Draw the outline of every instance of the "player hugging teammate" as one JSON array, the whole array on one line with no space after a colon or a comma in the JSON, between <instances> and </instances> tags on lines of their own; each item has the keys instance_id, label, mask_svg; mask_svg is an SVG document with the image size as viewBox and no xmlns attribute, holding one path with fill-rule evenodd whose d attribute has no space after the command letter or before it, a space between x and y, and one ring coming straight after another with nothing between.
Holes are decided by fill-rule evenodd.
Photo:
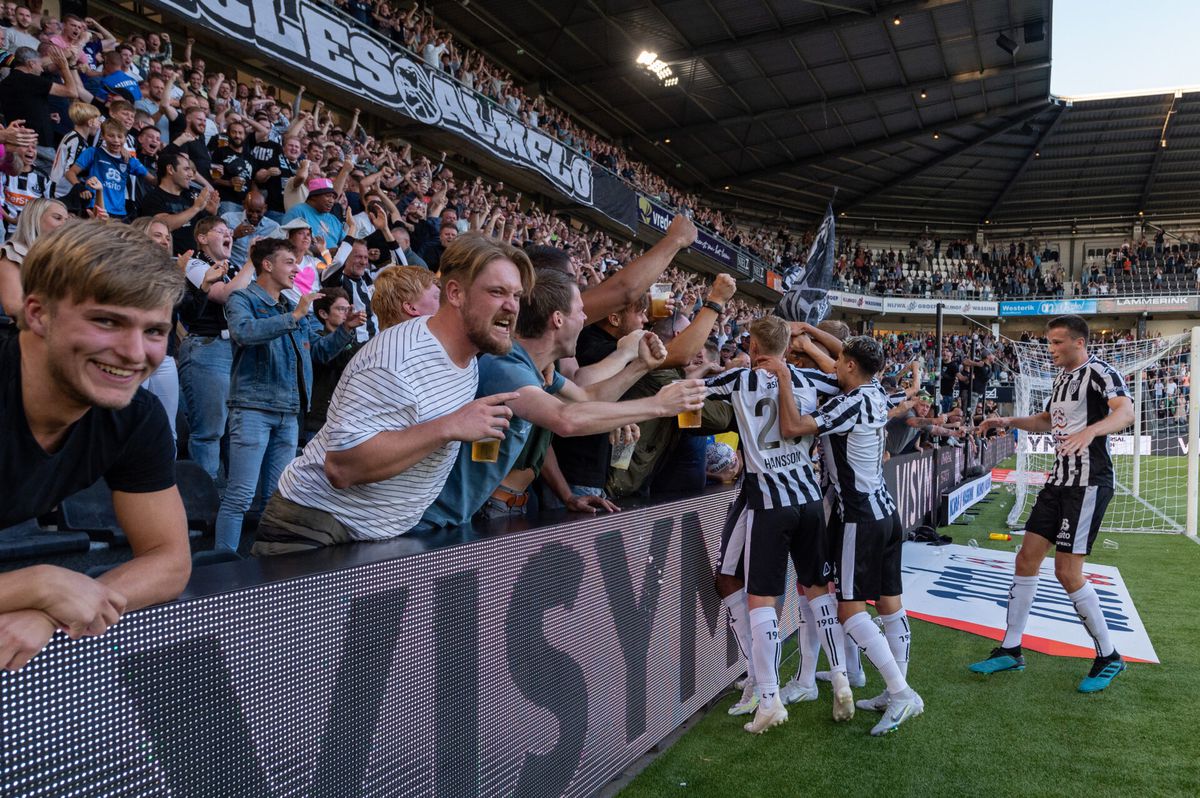
<instances>
[{"instance_id":1,"label":"player hugging teammate","mask_svg":"<svg viewBox=\"0 0 1200 798\"><path fill-rule=\"evenodd\" d=\"M725 398L733 404L747 471L724 530L716 584L730 615L730 622L749 664L746 691L730 713L756 715L744 728L756 734L788 720L777 682L780 647L775 601L786 589L787 560L790 555L804 591L820 645L830 663L834 694L833 719L850 720L855 707L843 657L844 635L848 635L885 677L887 692L858 706L885 713L871 734L882 735L923 711L923 702L904 680L910 635L900 598L902 525L883 479L884 431L890 401L874 376L883 366L882 348L869 337L849 338L845 343L804 324L798 341L821 368L795 368L784 361L792 331L787 321L769 316L750 326L750 355L753 368L732 370L707 380L711 398ZM821 436L836 500L836 510L829 524L811 455L815 436ZM875 600L884 624L886 638L866 613L866 600ZM800 685L792 700L814 700L817 696L816 683ZM836 597L826 589L831 577L836 587Z\"/></svg>"}]
</instances>

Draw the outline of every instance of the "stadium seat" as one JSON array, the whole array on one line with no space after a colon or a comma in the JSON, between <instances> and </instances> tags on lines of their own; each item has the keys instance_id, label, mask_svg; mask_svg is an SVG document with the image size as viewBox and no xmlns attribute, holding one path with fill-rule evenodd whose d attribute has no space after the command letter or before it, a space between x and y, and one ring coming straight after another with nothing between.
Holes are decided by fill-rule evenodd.
<instances>
[{"instance_id":1,"label":"stadium seat","mask_svg":"<svg viewBox=\"0 0 1200 798\"><path fill-rule=\"evenodd\" d=\"M43 528L33 519L20 524L0 530L0 561L9 561L54 555L84 552L90 548L90 539L85 533L70 531L51 531Z\"/></svg>"},{"instance_id":2,"label":"stadium seat","mask_svg":"<svg viewBox=\"0 0 1200 798\"><path fill-rule=\"evenodd\" d=\"M176 461L176 481L184 504L189 529L209 533L214 532L216 517L220 502L220 496L212 479L196 462L188 460Z\"/></svg>"},{"instance_id":3,"label":"stadium seat","mask_svg":"<svg viewBox=\"0 0 1200 798\"><path fill-rule=\"evenodd\" d=\"M117 521L112 501L112 494L105 481L101 479L88 488L64 500L60 506L63 528L86 533L89 538L116 546L125 546L129 544L124 532Z\"/></svg>"}]
</instances>

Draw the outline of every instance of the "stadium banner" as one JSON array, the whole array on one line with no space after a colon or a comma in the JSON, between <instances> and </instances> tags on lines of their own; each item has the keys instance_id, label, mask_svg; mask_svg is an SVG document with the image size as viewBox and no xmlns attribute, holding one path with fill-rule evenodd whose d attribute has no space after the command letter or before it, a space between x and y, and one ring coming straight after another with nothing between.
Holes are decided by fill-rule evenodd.
<instances>
[{"instance_id":1,"label":"stadium banner","mask_svg":"<svg viewBox=\"0 0 1200 798\"><path fill-rule=\"evenodd\" d=\"M1046 433L1030 433L1022 436L1020 449L1023 453L1032 454L1054 455L1056 451L1053 436ZM1134 455L1134 436L1125 434L1112 434L1107 437L1108 450L1111 455ZM1163 436L1161 445L1153 446L1152 436L1143 434L1139 439L1138 449L1140 454L1146 456L1153 454L1167 454L1163 449L1173 449L1171 436Z\"/></svg>"},{"instance_id":2,"label":"stadium banner","mask_svg":"<svg viewBox=\"0 0 1200 798\"><path fill-rule=\"evenodd\" d=\"M954 489L944 496L943 519L940 525L943 526L952 523L975 504L985 498L993 487L991 473L989 472Z\"/></svg>"},{"instance_id":3,"label":"stadium banner","mask_svg":"<svg viewBox=\"0 0 1200 798\"><path fill-rule=\"evenodd\" d=\"M1060 300L1030 301L999 301L999 316L1003 317L1020 316L1053 316L1067 314L1095 314L1097 310L1097 299L1061 299Z\"/></svg>"},{"instance_id":4,"label":"stadium banner","mask_svg":"<svg viewBox=\"0 0 1200 798\"><path fill-rule=\"evenodd\" d=\"M962 447L938 446L935 450L935 454L937 477L937 483L939 495L947 493L959 484L963 470L964 453Z\"/></svg>"},{"instance_id":5,"label":"stadium banner","mask_svg":"<svg viewBox=\"0 0 1200 798\"><path fill-rule=\"evenodd\" d=\"M315 0L151 0L150 5L179 15L206 28L220 39L232 40L290 66L304 74L361 97L391 112L460 135L497 157L540 174L571 200L596 209L627 226L637 198L634 191L616 179L606 180L603 191L596 191L596 177L604 171L576 150L567 147L538 129L529 128L516 116L453 80L445 73L431 69L392 42L329 5Z\"/></svg>"},{"instance_id":6,"label":"stadium banner","mask_svg":"<svg viewBox=\"0 0 1200 798\"><path fill-rule=\"evenodd\" d=\"M961 315L975 315L993 317L997 315L997 303L992 301L964 300L906 297L884 297L883 306L886 313L910 313L936 315L938 305L942 306L944 312Z\"/></svg>"},{"instance_id":7,"label":"stadium banner","mask_svg":"<svg viewBox=\"0 0 1200 798\"><path fill-rule=\"evenodd\" d=\"M1200 296L1145 296L1141 297L1120 297L1097 300L1097 313L1122 313L1139 312L1145 310L1157 312L1189 312L1200 311Z\"/></svg>"},{"instance_id":8,"label":"stadium banner","mask_svg":"<svg viewBox=\"0 0 1200 798\"><path fill-rule=\"evenodd\" d=\"M111 795L195 798L398 795L415 796L593 796L621 771L727 688L745 669L712 582L722 526L735 492L728 488L670 503L422 551L420 540L404 539L330 551L333 570L259 583L249 576L296 563L233 563L198 567L192 579L211 582L214 593L129 613L105 635L72 641L60 633L25 669L0 673L0 748L5 784L24 796ZM797 626L796 592L789 590L779 629L786 637Z\"/></svg>"},{"instance_id":9,"label":"stadium banner","mask_svg":"<svg viewBox=\"0 0 1200 798\"><path fill-rule=\"evenodd\" d=\"M831 290L827 292L826 298L831 306L862 311L883 313L884 308L884 299L880 297L859 294L836 290Z\"/></svg>"},{"instance_id":10,"label":"stadium banner","mask_svg":"<svg viewBox=\"0 0 1200 798\"><path fill-rule=\"evenodd\" d=\"M965 631L995 640L1002 640L1005 631L1008 596L1014 570L1015 552L950 544L941 546L910 542L903 544L903 568L904 605L909 615L936 624ZM1094 644L1054 574L1054 559L1049 557L1041 566L1037 591L1021 646L1046 654L1094 659ZM1095 588L1116 649L1129 661L1158 663L1157 655L1118 568L1085 562L1084 576Z\"/></svg>"},{"instance_id":11,"label":"stadium banner","mask_svg":"<svg viewBox=\"0 0 1200 798\"><path fill-rule=\"evenodd\" d=\"M750 276L752 258L743 251L737 249L727 242L697 225L697 238L692 248L731 271L744 276ZM637 200L639 222L665 234L675 213L662 206L645 196L639 194ZM765 266L764 277L755 279L760 282L765 281Z\"/></svg>"},{"instance_id":12,"label":"stadium banner","mask_svg":"<svg viewBox=\"0 0 1200 798\"><path fill-rule=\"evenodd\" d=\"M884 464L884 476L889 490L896 504L905 533L927 523L936 508L937 498L935 450L929 450L890 457Z\"/></svg>"}]
</instances>

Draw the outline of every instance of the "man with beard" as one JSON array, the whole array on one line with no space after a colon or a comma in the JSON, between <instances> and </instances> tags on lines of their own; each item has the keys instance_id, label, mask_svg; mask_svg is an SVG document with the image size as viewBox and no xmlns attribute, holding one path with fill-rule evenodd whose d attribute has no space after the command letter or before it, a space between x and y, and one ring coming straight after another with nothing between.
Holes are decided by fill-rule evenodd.
<instances>
[{"instance_id":1,"label":"man with beard","mask_svg":"<svg viewBox=\"0 0 1200 798\"><path fill-rule=\"evenodd\" d=\"M185 111L185 125L183 131L174 136L171 142L164 149L164 155L178 152L188 155L196 171L195 180L209 186L212 169L212 156L206 144L207 113L204 105L193 105Z\"/></svg>"},{"instance_id":2,"label":"man with beard","mask_svg":"<svg viewBox=\"0 0 1200 798\"><path fill-rule=\"evenodd\" d=\"M421 531L467 523L482 509L486 517L503 514L526 505L528 484L509 484L513 470L539 471L552 434L565 437L603 433L652 418L673 417L682 412L702 409L706 390L700 380L679 380L664 387L654 395L622 402L617 400L641 377L662 365L668 350L654 334L640 339L637 358L609 378L581 388L553 369L558 359L575 357L577 339L587 319L576 280L559 269L538 269L533 290L521 299L519 316L497 318L494 323L507 330L515 322L516 339L508 353L481 357L479 367L479 395L511 391L509 405L515 415L508 435L501 441L495 462L477 462L470 451L462 449L440 495L425 512L417 528ZM615 508L601 500L579 502L580 507Z\"/></svg>"},{"instance_id":3,"label":"man with beard","mask_svg":"<svg viewBox=\"0 0 1200 798\"><path fill-rule=\"evenodd\" d=\"M0 669L14 670L23 666L61 629L73 637L103 634L124 612L177 597L191 572L185 512L174 480L174 446L162 403L140 387L165 357L173 310L183 283L174 262L144 234L125 226L96 221L77 223L38 240L25 257L22 270L24 294L21 333L0 343L0 424L5 445L0 448L0 474L7 489L0 510L0 529L35 518L103 476L111 489L116 518L128 536L134 558L95 579L62 568L40 565L0 575Z\"/></svg>"},{"instance_id":4,"label":"man with beard","mask_svg":"<svg viewBox=\"0 0 1200 798\"><path fill-rule=\"evenodd\" d=\"M522 250L475 234L460 237L442 259L442 301L437 313L386 329L363 347L347 368L329 406L326 423L298 457L284 471L259 523L254 555L281 554L359 540L387 539L408 533L440 492L464 442L504 437L513 413L505 403L518 398L513 392L475 398L479 382L476 356L481 352L503 355L512 347L511 330L522 296L534 286L533 269Z\"/></svg>"},{"instance_id":5,"label":"man with beard","mask_svg":"<svg viewBox=\"0 0 1200 798\"><path fill-rule=\"evenodd\" d=\"M248 194L253 174L253 167L247 143L247 127L242 121L231 121L227 128L228 143L217 147L212 153L212 174L211 181L217 188L220 198L219 212L223 215L232 212L236 213Z\"/></svg>"}]
</instances>

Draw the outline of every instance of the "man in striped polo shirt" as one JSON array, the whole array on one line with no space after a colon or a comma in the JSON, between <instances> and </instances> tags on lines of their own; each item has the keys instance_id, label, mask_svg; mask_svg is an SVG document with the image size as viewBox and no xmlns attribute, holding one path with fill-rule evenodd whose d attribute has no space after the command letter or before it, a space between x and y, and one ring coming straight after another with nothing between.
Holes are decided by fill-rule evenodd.
<instances>
[{"instance_id":1,"label":"man in striped polo shirt","mask_svg":"<svg viewBox=\"0 0 1200 798\"><path fill-rule=\"evenodd\" d=\"M475 398L478 382L477 354L506 354L512 346L520 298L533 287L533 270L527 256L519 249L473 233L459 236L442 257L442 299L438 312L385 329L364 346L347 367L331 399L325 424L299 457L287 466L260 522L253 554L280 554L351 541L388 539L409 532L441 491L463 442L504 437L513 413L504 403L516 398L515 392Z\"/></svg>"},{"instance_id":2,"label":"man in striped polo shirt","mask_svg":"<svg viewBox=\"0 0 1200 798\"><path fill-rule=\"evenodd\" d=\"M1053 361L1062 371L1056 376L1046 408L1036 415L1016 418L987 417L978 428L981 435L992 427L1052 434L1055 446L1055 463L1026 523L1024 540L1016 559L1014 580L1010 589L1005 637L986 659L968 666L973 672L987 674L1025 668L1020 644L1037 589L1040 568L1051 545L1055 545L1055 574L1095 644L1096 654L1092 667L1077 689L1083 693L1103 691L1126 666L1112 643L1096 590L1083 576L1083 564L1092 547L1113 492L1113 470L1107 447L1107 435L1126 429L1134 420L1134 408L1121 374L1110 365L1087 353L1088 325L1080 316L1067 315L1054 318L1047 325L1048 348Z\"/></svg>"}]
</instances>

